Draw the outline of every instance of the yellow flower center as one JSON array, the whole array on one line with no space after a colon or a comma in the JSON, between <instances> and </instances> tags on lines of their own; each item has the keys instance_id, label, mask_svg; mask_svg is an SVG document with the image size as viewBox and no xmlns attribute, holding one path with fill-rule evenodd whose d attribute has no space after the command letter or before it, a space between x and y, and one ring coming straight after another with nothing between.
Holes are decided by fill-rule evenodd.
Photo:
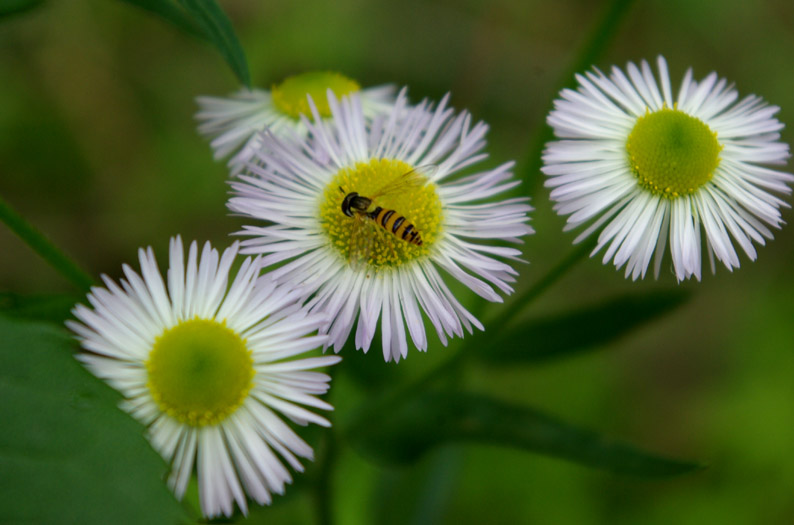
<instances>
[{"instance_id":1,"label":"yellow flower center","mask_svg":"<svg viewBox=\"0 0 794 525\"><path fill-rule=\"evenodd\" d=\"M320 214L322 226L331 244L344 260L355 266L363 264L376 271L397 266L427 255L441 234L442 206L434 184L429 182L421 167L417 168L399 160L383 159L373 159L340 170L326 188L320 203ZM343 200L354 191L361 197L371 198L372 202L366 211L352 210L352 217L346 215L342 208ZM417 232L422 245L410 242L412 232ZM408 225L412 226L408 234L402 236ZM375 217L373 213L380 207L382 212Z\"/></svg>"},{"instance_id":2,"label":"yellow flower center","mask_svg":"<svg viewBox=\"0 0 794 525\"><path fill-rule=\"evenodd\" d=\"M148 374L148 387L153 398L161 410L182 423L193 426L213 425L222 421L235 411L244 401L253 385L254 370L252 356L243 339L235 332L222 323L216 321L196 318L179 324L165 331L156 341L145 364Z\"/></svg>"},{"instance_id":3,"label":"yellow flower center","mask_svg":"<svg viewBox=\"0 0 794 525\"><path fill-rule=\"evenodd\" d=\"M694 193L698 188L710 181L720 161L719 154L722 148L714 132L702 121L681 111L664 107L663 109L647 113L638 119L628 138L626 145L631 169L637 179L640 186L654 194L667 198L676 198L682 195Z\"/></svg>"},{"instance_id":4,"label":"yellow flower center","mask_svg":"<svg viewBox=\"0 0 794 525\"><path fill-rule=\"evenodd\" d=\"M331 89L337 98L360 90L359 84L353 80L338 73L332 72L308 72L287 78L279 84L272 86L271 93L273 102L278 110L296 120L302 115L310 116L310 107L306 96L310 95L321 117L330 117L331 113L327 98L327 90Z\"/></svg>"}]
</instances>

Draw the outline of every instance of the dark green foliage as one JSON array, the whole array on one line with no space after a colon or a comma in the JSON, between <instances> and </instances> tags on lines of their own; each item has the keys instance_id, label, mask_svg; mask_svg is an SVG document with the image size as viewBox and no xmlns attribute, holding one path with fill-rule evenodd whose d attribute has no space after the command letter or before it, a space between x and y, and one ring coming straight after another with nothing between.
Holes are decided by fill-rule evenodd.
<instances>
[{"instance_id":1,"label":"dark green foliage","mask_svg":"<svg viewBox=\"0 0 794 525\"><path fill-rule=\"evenodd\" d=\"M0 0L0 19L6 16L26 12L43 4L45 0Z\"/></svg>"},{"instance_id":2,"label":"dark green foliage","mask_svg":"<svg viewBox=\"0 0 794 525\"><path fill-rule=\"evenodd\" d=\"M470 393L448 391L414 396L395 406L388 416L355 428L350 437L363 454L377 461L397 464L414 462L437 445L449 442L472 442L508 446L557 457L592 467L629 475L658 477L685 474L701 467L697 464L650 454L627 444L611 440L595 432L579 428L529 408L506 403Z\"/></svg>"},{"instance_id":3,"label":"dark green foliage","mask_svg":"<svg viewBox=\"0 0 794 525\"><path fill-rule=\"evenodd\" d=\"M83 298L69 294L56 294L24 295L8 292L0 292L0 313L9 317L21 318L31 320L62 322L70 317L72 308Z\"/></svg>"},{"instance_id":4,"label":"dark green foliage","mask_svg":"<svg viewBox=\"0 0 794 525\"><path fill-rule=\"evenodd\" d=\"M620 296L600 304L578 309L558 315L531 320L505 330L504 335L492 336L489 344L484 344L477 349L478 357L489 362L504 364L531 362L564 357L604 345L621 337L649 322L676 309L689 299L690 293L684 290L670 290Z\"/></svg>"}]
</instances>

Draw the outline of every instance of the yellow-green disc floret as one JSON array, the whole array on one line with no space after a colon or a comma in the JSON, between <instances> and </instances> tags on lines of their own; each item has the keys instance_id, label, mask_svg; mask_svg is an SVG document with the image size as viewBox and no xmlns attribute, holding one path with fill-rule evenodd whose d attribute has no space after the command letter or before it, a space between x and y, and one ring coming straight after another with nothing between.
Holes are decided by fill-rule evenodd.
<instances>
[{"instance_id":1,"label":"yellow-green disc floret","mask_svg":"<svg viewBox=\"0 0 794 525\"><path fill-rule=\"evenodd\" d=\"M713 131L702 121L681 111L665 107L660 110L647 113L638 119L628 138L626 144L631 170L637 178L639 185L654 194L669 198L674 198L687 194L692 194L700 187L710 181L720 161L719 155L722 147Z\"/></svg>"},{"instance_id":2,"label":"yellow-green disc floret","mask_svg":"<svg viewBox=\"0 0 794 525\"><path fill-rule=\"evenodd\" d=\"M387 159L373 159L340 170L328 185L321 199L319 212L323 229L330 243L343 259L353 264L365 264L370 268L376 270L399 266L427 255L441 235L442 207L435 185L427 181L420 167L413 173L414 167L402 161ZM422 242L421 246L407 242L388 231L363 214L347 217L342 210L342 202L347 194L354 192L368 198L378 195L384 188L394 187L396 182L396 189L379 196L372 203L370 211L378 207L391 210L405 218L421 236ZM411 171L414 181L419 180L421 184L398 184Z\"/></svg>"},{"instance_id":3,"label":"yellow-green disc floret","mask_svg":"<svg viewBox=\"0 0 794 525\"><path fill-rule=\"evenodd\" d=\"M161 410L182 423L194 426L212 425L221 422L241 405L253 385L254 370L252 356L243 339L224 324L216 321L197 318L183 322L165 331L156 341L145 364L148 374L148 387L155 401Z\"/></svg>"},{"instance_id":4,"label":"yellow-green disc floret","mask_svg":"<svg viewBox=\"0 0 794 525\"><path fill-rule=\"evenodd\" d=\"M338 73L332 72L308 72L287 78L279 84L272 86L271 93L274 105L283 113L297 120L302 115L310 115L310 109L307 98L310 94L321 117L330 117L331 113L327 98L327 90L331 89L337 98L359 91L360 87L358 83Z\"/></svg>"}]
</instances>

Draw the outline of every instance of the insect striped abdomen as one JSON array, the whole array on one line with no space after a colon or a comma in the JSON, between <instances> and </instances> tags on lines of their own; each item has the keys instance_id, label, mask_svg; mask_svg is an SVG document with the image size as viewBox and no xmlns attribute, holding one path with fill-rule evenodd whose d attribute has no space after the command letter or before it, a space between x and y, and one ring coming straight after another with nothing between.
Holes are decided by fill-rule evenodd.
<instances>
[{"instance_id":1,"label":"insect striped abdomen","mask_svg":"<svg viewBox=\"0 0 794 525\"><path fill-rule=\"evenodd\" d=\"M394 210L388 210L378 206L372 212L368 213L368 217L374 221L388 232L410 243L418 246L423 244L418 231L402 216Z\"/></svg>"}]
</instances>

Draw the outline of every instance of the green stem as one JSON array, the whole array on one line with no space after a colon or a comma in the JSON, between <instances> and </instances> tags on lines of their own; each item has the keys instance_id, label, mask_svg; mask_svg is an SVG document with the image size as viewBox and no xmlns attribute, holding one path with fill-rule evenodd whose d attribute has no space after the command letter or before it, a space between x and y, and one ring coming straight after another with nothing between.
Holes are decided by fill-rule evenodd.
<instances>
[{"instance_id":1,"label":"green stem","mask_svg":"<svg viewBox=\"0 0 794 525\"><path fill-rule=\"evenodd\" d=\"M584 43L577 58L572 63L558 84L557 92L564 88L575 85L574 73L583 71L593 65L604 52L617 31L617 27L622 21L634 0L612 0L606 8L601 17ZM553 139L553 130L545 123L539 127L527 149L527 153L522 162L523 167L516 171L522 174L529 194L533 194L540 179L539 175L542 164L542 152L546 143ZM543 115L547 115L552 108L550 103Z\"/></svg>"},{"instance_id":2,"label":"green stem","mask_svg":"<svg viewBox=\"0 0 794 525\"><path fill-rule=\"evenodd\" d=\"M18 237L30 247L55 269L82 291L87 291L94 283L93 279L81 269L68 257L59 250L52 242L14 210L0 196L0 220L6 224Z\"/></svg>"},{"instance_id":3,"label":"green stem","mask_svg":"<svg viewBox=\"0 0 794 525\"><path fill-rule=\"evenodd\" d=\"M577 246L563 259L526 291L515 297L506 308L500 308L498 316L484 323L489 333L496 333L510 323L529 304L565 275L567 271L591 253L595 246L597 241L596 237L590 237Z\"/></svg>"},{"instance_id":4,"label":"green stem","mask_svg":"<svg viewBox=\"0 0 794 525\"><path fill-rule=\"evenodd\" d=\"M486 322L487 332L479 332L468 337L461 349L439 365L413 380L400 384L371 400L355 415L342 433L354 435L360 427L368 425L379 417L389 413L393 405L404 402L412 396L425 390L427 386L445 377L449 377L463 365L465 358L471 354L471 348L482 343L484 338L497 333L522 312L524 307L539 296L592 251L596 243L596 238L589 238L577 247L525 292L516 297L507 308L501 308L498 317Z\"/></svg>"},{"instance_id":5,"label":"green stem","mask_svg":"<svg viewBox=\"0 0 794 525\"><path fill-rule=\"evenodd\" d=\"M412 396L425 391L427 387L438 380L451 375L463 362L463 352L458 351L443 362L416 378L404 381L381 393L377 394L367 402L356 412L344 426L342 432L342 436L353 436L362 431L380 418L387 417L397 405L407 402Z\"/></svg>"},{"instance_id":6,"label":"green stem","mask_svg":"<svg viewBox=\"0 0 794 525\"><path fill-rule=\"evenodd\" d=\"M471 346L480 344L483 333L470 336L459 351L444 362L413 381L398 386L370 401L365 408L361 409L346 428L347 432L355 432L358 426L368 424L372 418L376 419L386 413L391 404L403 401L409 396L416 393L441 378L459 369ZM569 85L572 81L573 74L591 65L604 51L631 4L635 0L612 0L601 18L584 44L579 56L565 76L563 86ZM572 267L591 252L596 240L591 238L577 247L564 259L528 290L517 297L506 311L501 311L499 317L487 323L489 334L497 332L514 319L524 308L564 275ZM536 135L534 143L524 161L524 178L531 195L541 166L541 152L546 142L552 138L551 129L544 125Z\"/></svg>"},{"instance_id":7,"label":"green stem","mask_svg":"<svg viewBox=\"0 0 794 525\"><path fill-rule=\"evenodd\" d=\"M324 452L318 465L319 471L316 483L316 506L318 521L319 525L330 525L333 523L332 510L332 472L337 452L338 454L336 439L333 429L329 429L325 434L325 443Z\"/></svg>"}]
</instances>

